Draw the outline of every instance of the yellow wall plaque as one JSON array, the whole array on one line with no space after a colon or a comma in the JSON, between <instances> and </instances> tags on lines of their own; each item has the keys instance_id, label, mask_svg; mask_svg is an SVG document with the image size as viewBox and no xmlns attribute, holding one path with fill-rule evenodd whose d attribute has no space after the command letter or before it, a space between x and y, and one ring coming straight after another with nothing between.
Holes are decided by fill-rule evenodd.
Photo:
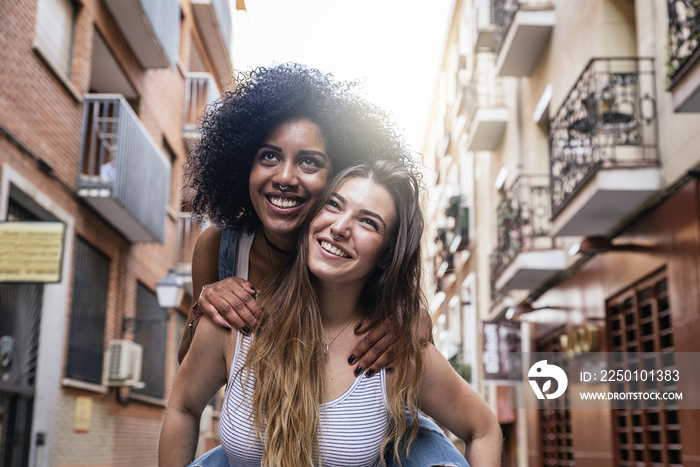
<instances>
[{"instance_id":1,"label":"yellow wall plaque","mask_svg":"<svg viewBox=\"0 0 700 467\"><path fill-rule=\"evenodd\" d=\"M90 430L92 407L92 398L84 396L76 396L75 401L74 424L74 431L79 432L87 432Z\"/></svg>"},{"instance_id":2,"label":"yellow wall plaque","mask_svg":"<svg viewBox=\"0 0 700 467\"><path fill-rule=\"evenodd\" d=\"M0 222L0 282L60 282L61 276L65 225L60 222Z\"/></svg>"}]
</instances>

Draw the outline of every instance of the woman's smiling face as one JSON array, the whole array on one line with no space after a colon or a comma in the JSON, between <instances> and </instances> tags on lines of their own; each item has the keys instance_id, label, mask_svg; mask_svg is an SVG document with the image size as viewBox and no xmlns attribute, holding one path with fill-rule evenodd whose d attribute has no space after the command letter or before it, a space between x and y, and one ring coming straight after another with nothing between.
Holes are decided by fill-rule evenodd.
<instances>
[{"instance_id":1,"label":"woman's smiling face","mask_svg":"<svg viewBox=\"0 0 700 467\"><path fill-rule=\"evenodd\" d=\"M369 179L354 177L343 180L323 208L310 224L308 265L311 272L321 280L329 282L357 282L363 284L376 267L382 267L382 257L395 231L396 211L393 198L385 187Z\"/></svg>"},{"instance_id":2,"label":"woman's smiling face","mask_svg":"<svg viewBox=\"0 0 700 467\"><path fill-rule=\"evenodd\" d=\"M264 227L266 235L275 243L284 248L291 248L296 242L299 228L306 218L309 211L332 175L333 169L331 161L327 154L326 143L317 125L306 119L294 119L281 123L267 136L255 154L249 178L249 192L253 206Z\"/></svg>"}]
</instances>

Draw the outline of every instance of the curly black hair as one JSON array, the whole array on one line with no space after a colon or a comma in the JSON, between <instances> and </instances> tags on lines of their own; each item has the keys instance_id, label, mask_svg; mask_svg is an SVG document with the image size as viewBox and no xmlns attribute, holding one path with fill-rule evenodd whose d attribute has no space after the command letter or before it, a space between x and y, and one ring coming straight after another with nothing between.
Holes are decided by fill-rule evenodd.
<instances>
[{"instance_id":1,"label":"curly black hair","mask_svg":"<svg viewBox=\"0 0 700 467\"><path fill-rule=\"evenodd\" d=\"M211 222L221 225L227 224L249 231L257 227L260 222L253 208L249 193L248 181L254 155L266 136L281 123L296 118L306 118L317 125L325 139L327 150L335 172L350 166L382 159L396 161L410 168L414 166L410 151L388 114L358 95L356 89L358 82L342 82L334 80L332 76L299 64L289 63L268 68L262 67L237 75L235 90L228 92L206 111L201 124L201 139L189 156L187 166L188 186L193 189L192 208L195 215L208 217Z\"/></svg>"}]
</instances>

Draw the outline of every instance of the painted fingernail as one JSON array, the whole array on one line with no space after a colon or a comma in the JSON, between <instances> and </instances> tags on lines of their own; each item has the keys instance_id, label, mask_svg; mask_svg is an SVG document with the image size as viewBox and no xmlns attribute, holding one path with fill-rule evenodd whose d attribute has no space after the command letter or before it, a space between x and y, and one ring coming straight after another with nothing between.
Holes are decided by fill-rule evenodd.
<instances>
[{"instance_id":1,"label":"painted fingernail","mask_svg":"<svg viewBox=\"0 0 700 467\"><path fill-rule=\"evenodd\" d=\"M223 329L225 329L227 331L231 331L232 329L227 325L223 325Z\"/></svg>"},{"instance_id":2,"label":"painted fingernail","mask_svg":"<svg viewBox=\"0 0 700 467\"><path fill-rule=\"evenodd\" d=\"M352 364L355 360L356 359L355 355L351 355L348 359L348 364Z\"/></svg>"},{"instance_id":3,"label":"painted fingernail","mask_svg":"<svg viewBox=\"0 0 700 467\"><path fill-rule=\"evenodd\" d=\"M361 325L361 323L359 323L355 326L354 331L355 332L356 332L360 329Z\"/></svg>"},{"instance_id":4,"label":"painted fingernail","mask_svg":"<svg viewBox=\"0 0 700 467\"><path fill-rule=\"evenodd\" d=\"M375 372L376 371L372 369L368 369L365 374L367 378L372 377Z\"/></svg>"},{"instance_id":5,"label":"painted fingernail","mask_svg":"<svg viewBox=\"0 0 700 467\"><path fill-rule=\"evenodd\" d=\"M362 373L363 369L361 366L359 366L355 369L354 373L357 377L358 376Z\"/></svg>"},{"instance_id":6,"label":"painted fingernail","mask_svg":"<svg viewBox=\"0 0 700 467\"><path fill-rule=\"evenodd\" d=\"M251 331L251 330L247 325L243 325L241 329L245 334L249 334Z\"/></svg>"}]
</instances>

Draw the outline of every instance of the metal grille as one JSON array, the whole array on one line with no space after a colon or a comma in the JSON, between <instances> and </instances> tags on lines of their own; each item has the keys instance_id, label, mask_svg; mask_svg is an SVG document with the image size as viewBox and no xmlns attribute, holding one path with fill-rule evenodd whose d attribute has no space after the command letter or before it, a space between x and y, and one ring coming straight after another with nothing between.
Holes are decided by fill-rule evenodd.
<instances>
[{"instance_id":1,"label":"metal grille","mask_svg":"<svg viewBox=\"0 0 700 467\"><path fill-rule=\"evenodd\" d=\"M137 293L137 310L134 342L143 346L143 354L141 378L146 385L143 389L134 389L134 392L154 397L162 398L164 394L164 382L167 336L167 312L158 305L156 294L139 282Z\"/></svg>"},{"instance_id":2,"label":"metal grille","mask_svg":"<svg viewBox=\"0 0 700 467\"><path fill-rule=\"evenodd\" d=\"M541 401L542 407L538 411L540 420L541 438L542 466L575 466L574 456L573 437L571 423L571 415L570 410L566 408L570 404L568 393L556 399L549 399ZM561 348L560 332L556 332L537 341L537 352L559 352L563 357L566 350ZM568 371L566 358L562 358L557 365Z\"/></svg>"},{"instance_id":3,"label":"metal grille","mask_svg":"<svg viewBox=\"0 0 700 467\"><path fill-rule=\"evenodd\" d=\"M606 307L607 311L608 344L611 352L639 352L668 353L662 357L656 357L655 361L636 362L633 358L628 358L620 364L626 369L634 369L642 366L650 368L672 367L673 337L671 323L671 310L668 293L668 280L664 270L638 283L607 301ZM613 421L617 462L621 466L646 465L657 465L670 466L681 465L681 451L680 426L677 407L663 408L634 408L613 410ZM625 391L625 382L612 387L617 391ZM673 384L648 381L648 385ZM673 390L672 386L663 386L663 390Z\"/></svg>"},{"instance_id":4,"label":"metal grille","mask_svg":"<svg viewBox=\"0 0 700 467\"><path fill-rule=\"evenodd\" d=\"M29 465L29 457L31 434L31 424L33 409L33 396L8 392L0 391L0 467L24 467Z\"/></svg>"},{"instance_id":5,"label":"metal grille","mask_svg":"<svg viewBox=\"0 0 700 467\"><path fill-rule=\"evenodd\" d=\"M30 445L34 387L37 371L38 350L43 288L43 284L0 284L0 372L0 465L10 467L27 465Z\"/></svg>"},{"instance_id":6,"label":"metal grille","mask_svg":"<svg viewBox=\"0 0 700 467\"><path fill-rule=\"evenodd\" d=\"M104 345L105 319L109 280L110 259L81 239L77 237L75 253L72 302L66 376L72 378L101 385Z\"/></svg>"}]
</instances>

